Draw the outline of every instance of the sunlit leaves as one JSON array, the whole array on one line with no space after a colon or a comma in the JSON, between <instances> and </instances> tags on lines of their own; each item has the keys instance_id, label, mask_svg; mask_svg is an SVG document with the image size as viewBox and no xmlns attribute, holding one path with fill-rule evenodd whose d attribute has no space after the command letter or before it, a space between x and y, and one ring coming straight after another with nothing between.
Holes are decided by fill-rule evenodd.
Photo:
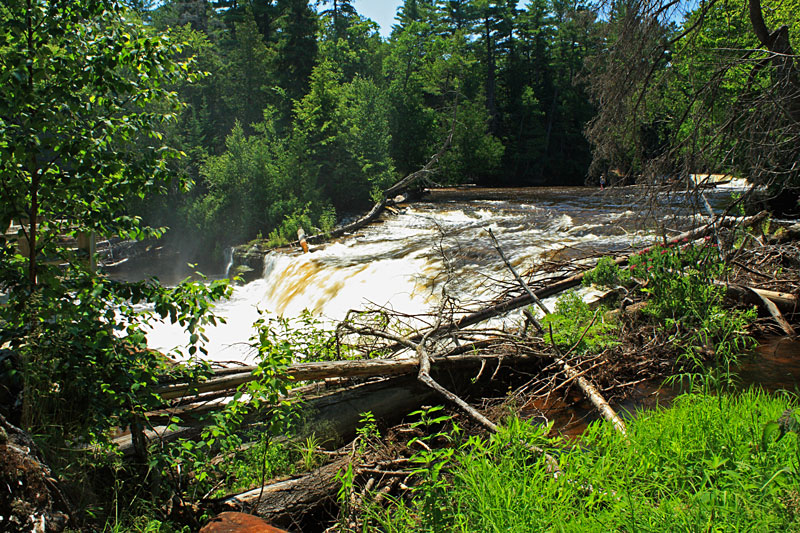
<instances>
[{"instance_id":1,"label":"sunlit leaves","mask_svg":"<svg viewBox=\"0 0 800 533\"><path fill-rule=\"evenodd\" d=\"M60 219L73 230L102 228L107 231L131 231L138 219L123 216L127 198L148 189L163 188L169 181L163 161L179 154L162 143L158 129L163 122L173 120L180 107L167 85L186 75L186 71L172 60L178 49L163 36L154 36L110 0L88 0L65 3L41 0L29 3L16 0L0 14L2 53L0 57L0 138L0 181L9 200L0 206L0 227L5 228L10 219L34 215L48 219Z\"/></svg>"}]
</instances>

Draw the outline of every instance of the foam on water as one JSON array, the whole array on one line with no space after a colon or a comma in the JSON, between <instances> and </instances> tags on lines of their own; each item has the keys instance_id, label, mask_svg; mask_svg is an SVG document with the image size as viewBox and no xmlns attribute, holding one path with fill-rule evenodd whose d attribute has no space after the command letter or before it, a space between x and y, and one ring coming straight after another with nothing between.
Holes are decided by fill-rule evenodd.
<instances>
[{"instance_id":1,"label":"foam on water","mask_svg":"<svg viewBox=\"0 0 800 533\"><path fill-rule=\"evenodd\" d=\"M635 225L637 197L622 202L620 196L590 195L583 189L559 189L548 197L544 188L541 199L529 199L522 202L482 201L417 204L406 208L398 215L385 215L380 224L375 224L337 242L312 248L311 254L271 252L265 256L262 279L235 288L232 299L219 304L215 311L226 319L226 323L207 329L209 358L216 361L252 361L253 353L247 342L253 334L252 324L264 313L268 316L297 317L306 309L331 324L343 318L349 310L379 306L410 314L421 314L436 307L443 283L447 282L448 293L465 301L487 300L497 296L496 279L511 278L486 233L490 226L512 264L522 272L541 262L543 253L583 248L611 250L639 244L648 239L649 229ZM148 335L149 344L156 349L168 350L185 343L185 335L178 326L159 324ZM491 323L503 328L505 317Z\"/></svg>"}]
</instances>

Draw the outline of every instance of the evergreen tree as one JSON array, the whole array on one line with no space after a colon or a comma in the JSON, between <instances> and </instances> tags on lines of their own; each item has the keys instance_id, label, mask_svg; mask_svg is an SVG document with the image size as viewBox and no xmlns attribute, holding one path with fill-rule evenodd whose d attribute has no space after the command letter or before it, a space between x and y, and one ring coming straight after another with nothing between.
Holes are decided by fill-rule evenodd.
<instances>
[{"instance_id":1,"label":"evergreen tree","mask_svg":"<svg viewBox=\"0 0 800 533\"><path fill-rule=\"evenodd\" d=\"M330 20L333 40L347 39L347 29L358 16L356 9L352 4L352 0L317 0L317 5L330 6L319 13L324 18Z\"/></svg>"},{"instance_id":2,"label":"evergreen tree","mask_svg":"<svg viewBox=\"0 0 800 533\"><path fill-rule=\"evenodd\" d=\"M301 99L308 91L309 78L317 57L317 43L316 36L318 29L317 16L308 4L307 0L279 0L278 4L281 14L278 23L280 31L276 45L277 56L276 63L276 70L279 77L279 84L286 94L286 98L290 101Z\"/></svg>"},{"instance_id":3,"label":"evergreen tree","mask_svg":"<svg viewBox=\"0 0 800 533\"><path fill-rule=\"evenodd\" d=\"M366 78L379 79L384 48L378 30L378 26L374 22L359 15L349 0L336 0L331 2L332 7L321 12L320 48L319 52L322 57L333 62L344 77L345 82L359 76Z\"/></svg>"},{"instance_id":4,"label":"evergreen tree","mask_svg":"<svg viewBox=\"0 0 800 533\"><path fill-rule=\"evenodd\" d=\"M266 45L252 15L248 16L249 11L245 9L242 21L235 24L235 37L234 46L227 55L227 63L220 74L224 86L223 101L230 114L222 131L229 131L235 121L240 121L247 132L250 125L262 119L264 109L275 100L275 94L272 88L275 82L273 67L275 60L275 52Z\"/></svg>"}]
</instances>

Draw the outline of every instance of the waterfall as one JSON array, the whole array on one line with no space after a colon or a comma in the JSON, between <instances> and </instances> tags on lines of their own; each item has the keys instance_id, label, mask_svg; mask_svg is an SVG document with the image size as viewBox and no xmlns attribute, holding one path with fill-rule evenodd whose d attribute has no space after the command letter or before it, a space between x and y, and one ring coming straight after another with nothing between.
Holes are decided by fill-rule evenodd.
<instances>
[{"instance_id":1,"label":"waterfall","mask_svg":"<svg viewBox=\"0 0 800 533\"><path fill-rule=\"evenodd\" d=\"M234 247L227 247L224 251L224 264L225 262L224 277L226 278L230 278L230 272L233 267L234 263Z\"/></svg>"},{"instance_id":2,"label":"waterfall","mask_svg":"<svg viewBox=\"0 0 800 533\"><path fill-rule=\"evenodd\" d=\"M264 255L261 278L234 289L232 299L219 303L214 310L228 322L207 328L209 360L253 362L248 340L253 334L252 324L260 317L297 317L306 309L331 325L351 310L380 305L411 316L425 313L436 306L445 286L448 295L472 307L500 296L497 280L507 280L509 275L486 234L486 228L491 226L512 264L521 272L546 260L568 261L593 253L609 253L650 242L653 228L641 223L641 193L635 189L607 189L602 195L585 188L542 188L502 199L416 203L336 242L315 246L311 253L273 251ZM177 327L163 325L148 333L148 342L153 349L168 349L185 343L186 335ZM688 210L681 197L664 206L657 215L671 221ZM226 277L233 268L233 249L225 249Z\"/></svg>"}]
</instances>

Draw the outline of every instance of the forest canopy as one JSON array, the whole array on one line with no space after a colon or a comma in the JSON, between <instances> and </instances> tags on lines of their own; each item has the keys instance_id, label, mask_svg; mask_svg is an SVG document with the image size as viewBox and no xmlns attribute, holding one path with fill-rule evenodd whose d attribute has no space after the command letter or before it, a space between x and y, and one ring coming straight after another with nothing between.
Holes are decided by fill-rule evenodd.
<instances>
[{"instance_id":1,"label":"forest canopy","mask_svg":"<svg viewBox=\"0 0 800 533\"><path fill-rule=\"evenodd\" d=\"M80 15L95 20L115 11L138 38L171 43L170 60L184 66L186 76L165 75L148 97L148 134L128 132L112 149L145 155L157 144L177 157L160 159L159 167L148 170L156 187L115 197L125 199L106 210L114 218L140 216L152 226L169 228L186 243L220 258L221 248L261 236L275 243L291 239L299 226L326 231L340 218L361 212L390 184L421 167L439 150L456 116L453 142L428 184L473 183L488 186L576 185L596 182L603 173L614 183L679 179L696 172L730 173L781 189L797 184L798 138L798 75L792 40L800 28L797 1L683 2L610 0L598 3L564 0L406 0L399 9L389 38L382 38L375 23L359 14L350 0L252 0L248 2L197 0L103 2L106 12ZM12 66L20 11L10 4L0 10L3 21L4 78L18 85L25 71ZM42 105L71 100L67 96L94 92L93 83L68 72L93 62L77 58L59 74L74 84L59 95L34 94ZM3 132L14 132L15 95L4 89ZM133 83L143 73L121 64L109 70L120 83ZM52 29L49 39L65 44L81 38ZM118 186L108 168L106 184L85 182L88 189ZM43 10L64 9L64 2L31 2ZM13 172L2 179L10 197L17 195L8 181ZM90 223L102 231L103 220Z\"/></svg>"}]
</instances>

